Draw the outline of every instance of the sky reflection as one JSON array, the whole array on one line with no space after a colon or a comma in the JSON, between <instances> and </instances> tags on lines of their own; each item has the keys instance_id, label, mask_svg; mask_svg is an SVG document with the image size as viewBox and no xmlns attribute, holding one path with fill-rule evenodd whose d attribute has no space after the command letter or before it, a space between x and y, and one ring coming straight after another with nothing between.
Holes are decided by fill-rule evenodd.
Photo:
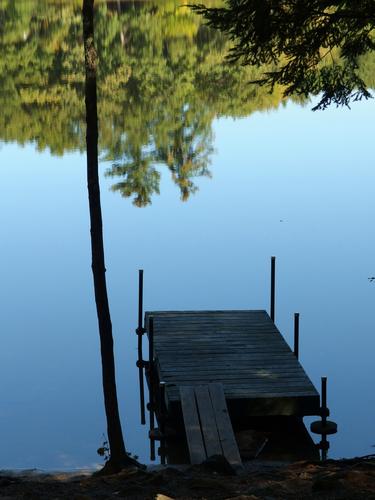
<instances>
[{"instance_id":1,"label":"sky reflection","mask_svg":"<svg viewBox=\"0 0 375 500\"><path fill-rule=\"evenodd\" d=\"M139 426L136 356L137 268L145 268L145 309L268 308L269 255L277 255L277 288L276 323L291 345L294 311L301 313L300 361L319 389L321 375L328 375L328 401L333 419L339 423L339 433L331 438L331 456L336 457L372 453L375 442L373 427L375 405L372 387L374 340L374 284L367 279L374 275L374 231L372 120L375 106L373 101L355 105L351 111L331 109L319 114L292 104L276 112L258 113L241 120L221 119L214 122L214 154L211 167L213 178L198 180L199 191L185 203L181 203L177 187L167 174L161 177L160 196L154 196L152 206L140 209L110 191L111 181L103 176L107 165L103 163L101 176L106 259L115 339L120 403L127 448L148 461L147 431ZM24 148L4 143L0 151L1 284L2 346L0 353L2 450L0 467L72 468L100 463L96 454L105 428L100 381L99 347L91 278L85 158L76 152L60 158L36 152L32 144Z\"/></svg>"}]
</instances>

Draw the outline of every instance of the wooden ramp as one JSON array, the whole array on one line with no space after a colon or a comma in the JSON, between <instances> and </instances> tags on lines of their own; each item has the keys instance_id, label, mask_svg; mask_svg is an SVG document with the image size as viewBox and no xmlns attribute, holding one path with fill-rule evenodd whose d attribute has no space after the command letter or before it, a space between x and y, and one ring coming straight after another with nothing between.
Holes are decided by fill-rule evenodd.
<instances>
[{"instance_id":1,"label":"wooden ramp","mask_svg":"<svg viewBox=\"0 0 375 500\"><path fill-rule=\"evenodd\" d=\"M266 311L258 310L249 311L188 311L146 312L145 325L148 330L148 317L153 316L153 331L154 363L158 379L166 384L166 403L170 412L175 413L180 407L180 388L186 386L195 387L217 382L222 384L229 409L236 407L241 414L250 416L267 415L319 415L319 395L309 378Z\"/></svg>"},{"instance_id":2,"label":"wooden ramp","mask_svg":"<svg viewBox=\"0 0 375 500\"><path fill-rule=\"evenodd\" d=\"M233 468L237 469L242 467L242 463L229 416L226 403L222 384L216 383L212 383L207 386L180 386L180 393L182 410L191 464L200 464L208 458L216 455L220 455L224 456Z\"/></svg>"}]
</instances>

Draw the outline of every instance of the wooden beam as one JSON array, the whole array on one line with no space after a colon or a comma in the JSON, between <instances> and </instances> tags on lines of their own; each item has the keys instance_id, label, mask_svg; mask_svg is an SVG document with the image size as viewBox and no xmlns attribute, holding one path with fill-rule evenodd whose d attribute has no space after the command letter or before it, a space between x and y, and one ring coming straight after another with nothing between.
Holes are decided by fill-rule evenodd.
<instances>
[{"instance_id":1,"label":"wooden beam","mask_svg":"<svg viewBox=\"0 0 375 500\"><path fill-rule=\"evenodd\" d=\"M195 387L195 393L200 419L207 456L208 457L215 455L222 455L223 451L220 443L220 439L216 424L215 416L209 392L208 386L208 385Z\"/></svg>"},{"instance_id":2,"label":"wooden beam","mask_svg":"<svg viewBox=\"0 0 375 500\"><path fill-rule=\"evenodd\" d=\"M181 404L187 440L191 463L194 464L200 464L207 458L202 436L198 413L195 399L194 388L187 386L180 386L180 392Z\"/></svg>"},{"instance_id":3,"label":"wooden beam","mask_svg":"<svg viewBox=\"0 0 375 500\"><path fill-rule=\"evenodd\" d=\"M234 468L242 468L242 463L237 444L235 438L230 418L229 416L222 384L216 383L212 383L208 386L212 404L215 414L216 423L224 456Z\"/></svg>"}]
</instances>

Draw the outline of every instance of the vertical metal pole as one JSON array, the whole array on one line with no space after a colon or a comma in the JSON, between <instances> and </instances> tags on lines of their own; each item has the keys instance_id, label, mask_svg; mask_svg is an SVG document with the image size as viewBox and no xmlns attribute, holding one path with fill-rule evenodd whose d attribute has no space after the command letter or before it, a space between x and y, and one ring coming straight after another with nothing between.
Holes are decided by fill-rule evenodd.
<instances>
[{"instance_id":1,"label":"vertical metal pole","mask_svg":"<svg viewBox=\"0 0 375 500\"><path fill-rule=\"evenodd\" d=\"M270 308L270 316L272 321L274 322L275 320L275 263L276 257L272 255L271 260L271 287Z\"/></svg>"},{"instance_id":2,"label":"vertical metal pole","mask_svg":"<svg viewBox=\"0 0 375 500\"><path fill-rule=\"evenodd\" d=\"M142 339L144 331L143 324L142 326L143 320L143 270L139 270L139 283L138 306L138 326L136 331L138 338L138 360L137 364L139 373L140 402L141 424L145 425L146 422L145 417L145 409L144 386L144 375L143 371L144 365L143 359L142 344Z\"/></svg>"},{"instance_id":3,"label":"vertical metal pole","mask_svg":"<svg viewBox=\"0 0 375 500\"><path fill-rule=\"evenodd\" d=\"M299 313L294 313L294 353L297 359L299 358Z\"/></svg>"},{"instance_id":4,"label":"vertical metal pole","mask_svg":"<svg viewBox=\"0 0 375 500\"><path fill-rule=\"evenodd\" d=\"M326 426L327 416L327 377L321 377L321 397L322 417L322 426L324 427Z\"/></svg>"},{"instance_id":5,"label":"vertical metal pole","mask_svg":"<svg viewBox=\"0 0 375 500\"><path fill-rule=\"evenodd\" d=\"M323 434L320 442L321 456L321 461L324 462L327 460L328 456L328 452L330 445L328 440L327 439L327 435L325 434Z\"/></svg>"},{"instance_id":6,"label":"vertical metal pole","mask_svg":"<svg viewBox=\"0 0 375 500\"><path fill-rule=\"evenodd\" d=\"M148 337L149 341L149 362L148 366L149 382L149 401L150 423L150 437L151 435L150 444L150 457L151 461L155 461L155 440L153 436L153 432L155 428L154 402L154 368L153 364L154 352L154 344L153 340L154 330L153 319L151 316L149 319Z\"/></svg>"},{"instance_id":7,"label":"vertical metal pole","mask_svg":"<svg viewBox=\"0 0 375 500\"><path fill-rule=\"evenodd\" d=\"M138 328L139 330L143 330L142 324L143 322L143 274L143 270L139 270L139 286L138 307Z\"/></svg>"}]
</instances>

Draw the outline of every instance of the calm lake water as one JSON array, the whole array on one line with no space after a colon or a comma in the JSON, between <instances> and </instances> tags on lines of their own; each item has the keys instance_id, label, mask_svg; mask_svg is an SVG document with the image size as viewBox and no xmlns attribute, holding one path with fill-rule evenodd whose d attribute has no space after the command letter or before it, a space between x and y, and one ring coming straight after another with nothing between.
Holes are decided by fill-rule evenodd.
<instances>
[{"instance_id":1,"label":"calm lake water","mask_svg":"<svg viewBox=\"0 0 375 500\"><path fill-rule=\"evenodd\" d=\"M96 20L97 45L100 58L99 96L102 203L108 286L114 332L119 401L127 449L148 462L147 429L139 424L138 375L136 369L137 269L145 269L145 309L268 309L270 255L277 255L277 293L276 324L291 345L294 311L301 314L300 361L319 390L321 375L328 375L328 400L332 419L339 423L339 433L331 439L330 457L372 454L375 446L374 331L375 267L373 133L374 101L355 103L351 109L331 109L313 114L312 103L281 102L281 91L272 96L247 84L256 70L226 67L222 62L227 43L222 36L208 32L193 14L171 2L141 4L104 2L98 8ZM92 283L86 172L81 25L79 2L30 2L0 2L1 35L0 90L0 229L1 233L0 288L1 333L0 366L0 468L31 468L58 469L100 465L101 461L96 453L106 429L102 397L98 330Z\"/></svg>"}]
</instances>

